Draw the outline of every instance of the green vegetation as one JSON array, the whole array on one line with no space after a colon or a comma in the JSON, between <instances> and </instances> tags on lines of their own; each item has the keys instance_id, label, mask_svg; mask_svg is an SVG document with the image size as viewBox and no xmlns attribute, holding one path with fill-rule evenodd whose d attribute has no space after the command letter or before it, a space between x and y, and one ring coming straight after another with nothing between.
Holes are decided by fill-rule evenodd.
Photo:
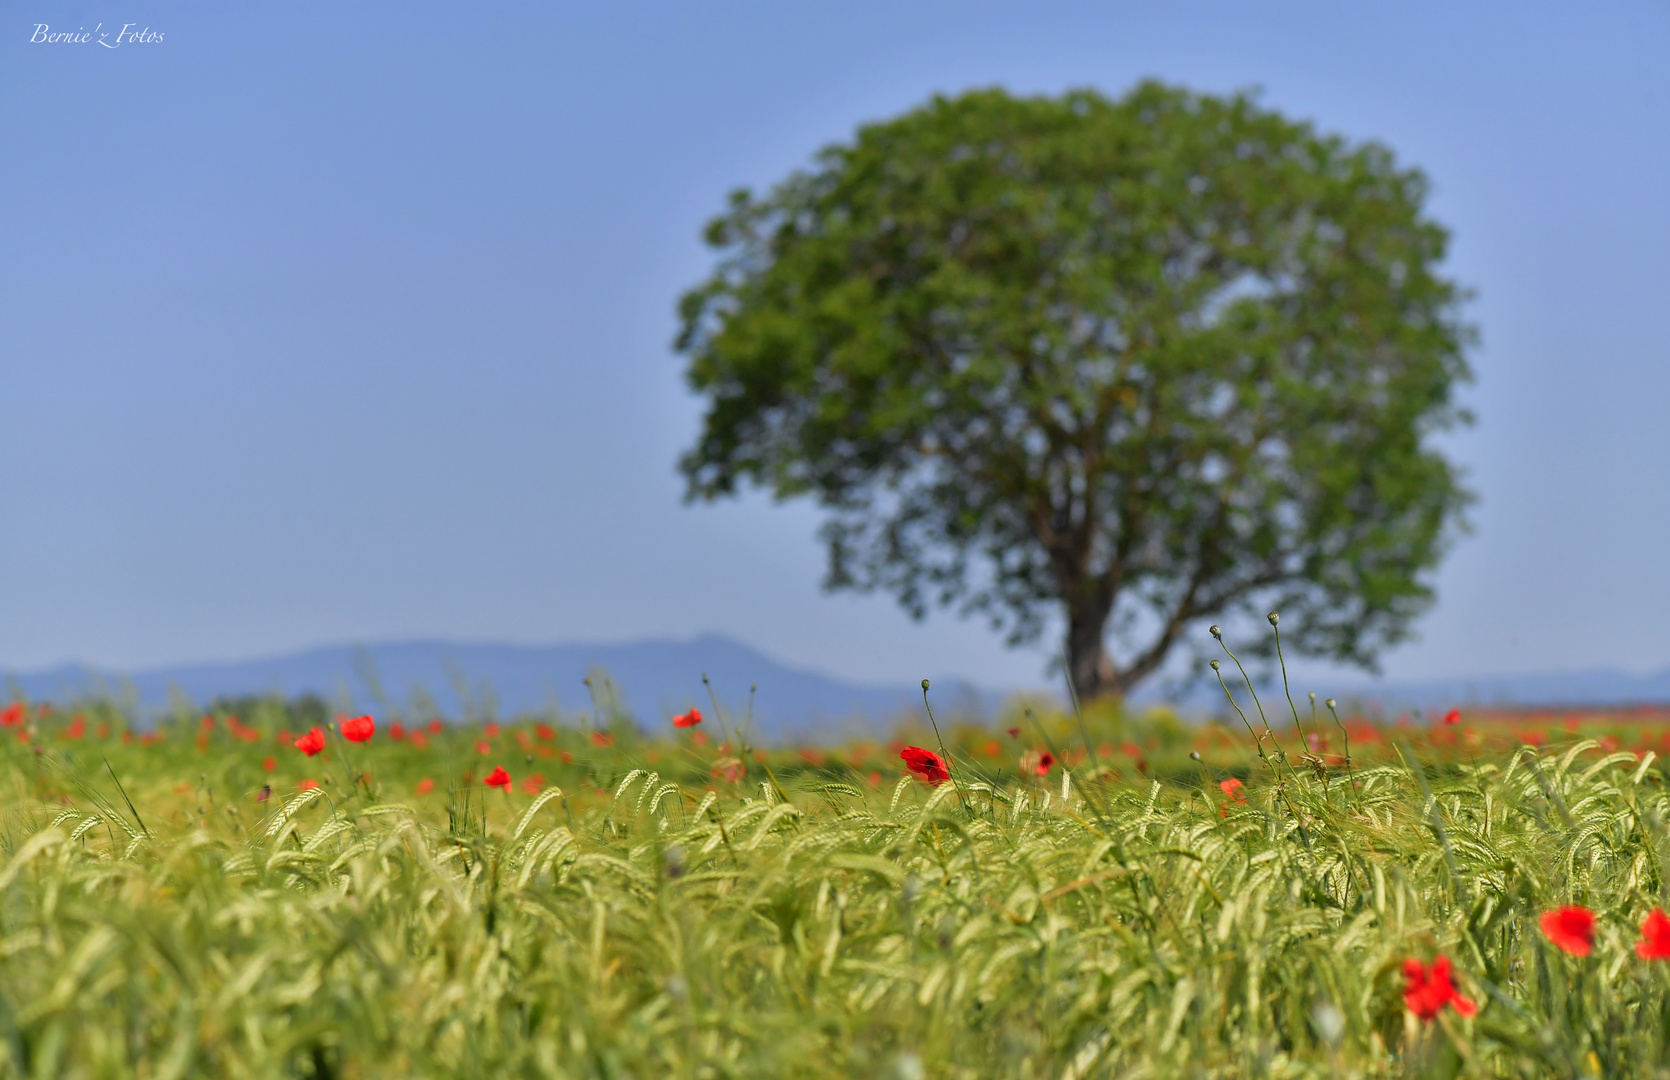
<instances>
[{"instance_id":1,"label":"green vegetation","mask_svg":"<svg viewBox=\"0 0 1670 1080\"><path fill-rule=\"evenodd\" d=\"M1146 81L1115 100L1084 89L1056 97L1017 97L996 88L940 98L859 131L761 195L740 190L706 232L718 265L680 304L688 384L709 403L701 433L681 461L691 498L717 499L756 484L780 499L811 497L826 511L827 587L886 590L918 618L936 603L983 615L1021 642L1059 616L1070 670L1084 698L1123 693L1162 667L1189 625L1281 610L1291 618L1287 649L1369 666L1431 601L1430 575L1468 497L1432 435L1465 418L1453 396L1468 374L1461 290L1441 273L1448 233L1426 215L1427 180L1384 146L1323 133L1239 95L1219 97Z\"/></svg>"},{"instance_id":2,"label":"green vegetation","mask_svg":"<svg viewBox=\"0 0 1670 1080\"><path fill-rule=\"evenodd\" d=\"M8 765L0 865L0 1076L1102 1077L1171 1076L1645 1075L1670 1062L1670 970L1631 951L1644 915L1662 902L1669 800L1644 727L1607 729L1616 753L1555 728L1565 745L1531 747L1550 732L1483 722L1380 728L1323 714L1266 734L1262 761L1246 731L1092 710L1085 727L1059 716L1020 730L947 729L956 783L931 786L902 773L896 750L861 746L750 751L706 722L647 740L623 723L609 731L528 723L393 736L392 723L352 746L331 729L319 757L303 756L283 707L261 703L242 716L179 717L153 741L130 740L113 708L69 716L12 709L0 740ZM1418 1019L1405 1007L1402 964L1445 954L1479 1013ZM1599 913L1592 956L1556 950L1537 928L1541 912L1571 902ZM509 790L481 783L499 765L512 775Z\"/></svg>"}]
</instances>

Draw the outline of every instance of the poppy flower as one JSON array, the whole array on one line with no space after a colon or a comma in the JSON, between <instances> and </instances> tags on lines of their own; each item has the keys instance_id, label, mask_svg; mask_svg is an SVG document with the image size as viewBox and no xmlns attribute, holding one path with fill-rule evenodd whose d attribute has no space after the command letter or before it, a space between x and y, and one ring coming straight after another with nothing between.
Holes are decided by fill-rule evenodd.
<instances>
[{"instance_id":1,"label":"poppy flower","mask_svg":"<svg viewBox=\"0 0 1670 1080\"><path fill-rule=\"evenodd\" d=\"M426 749L428 745L428 737L422 731L414 730L409 733L409 740L414 747L420 750Z\"/></svg>"},{"instance_id":2,"label":"poppy flower","mask_svg":"<svg viewBox=\"0 0 1670 1080\"><path fill-rule=\"evenodd\" d=\"M555 729L549 724L543 723L536 725L535 732L539 739L545 741L554 741L556 734Z\"/></svg>"},{"instance_id":3,"label":"poppy flower","mask_svg":"<svg viewBox=\"0 0 1670 1080\"><path fill-rule=\"evenodd\" d=\"M1641 926L1642 940L1636 944L1635 949L1638 956L1645 960L1655 960L1670 959L1670 919L1661 908L1654 908L1644 920Z\"/></svg>"},{"instance_id":4,"label":"poppy flower","mask_svg":"<svg viewBox=\"0 0 1670 1080\"><path fill-rule=\"evenodd\" d=\"M315 727L304 735L296 739L294 745L305 754L310 757L315 756L325 748L325 738L321 729Z\"/></svg>"},{"instance_id":5,"label":"poppy flower","mask_svg":"<svg viewBox=\"0 0 1670 1080\"><path fill-rule=\"evenodd\" d=\"M542 788L544 781L542 774L534 774L524 781L522 787L523 791L529 794L538 794Z\"/></svg>"},{"instance_id":6,"label":"poppy flower","mask_svg":"<svg viewBox=\"0 0 1670 1080\"><path fill-rule=\"evenodd\" d=\"M1231 777L1219 782L1219 786L1225 797L1231 801L1242 803L1246 801L1243 782L1239 778Z\"/></svg>"},{"instance_id":7,"label":"poppy flower","mask_svg":"<svg viewBox=\"0 0 1670 1080\"><path fill-rule=\"evenodd\" d=\"M476 751L484 756L492 753L492 748L490 743L485 740L478 740L475 746Z\"/></svg>"},{"instance_id":8,"label":"poppy flower","mask_svg":"<svg viewBox=\"0 0 1670 1080\"><path fill-rule=\"evenodd\" d=\"M440 719L434 719L427 725L429 733L433 735L438 735L442 733L444 729L444 725Z\"/></svg>"},{"instance_id":9,"label":"poppy flower","mask_svg":"<svg viewBox=\"0 0 1670 1080\"><path fill-rule=\"evenodd\" d=\"M434 786L434 782L431 778L425 777L420 780L416 786L416 793L420 795L426 794L433 790Z\"/></svg>"},{"instance_id":10,"label":"poppy flower","mask_svg":"<svg viewBox=\"0 0 1670 1080\"><path fill-rule=\"evenodd\" d=\"M1442 718L1442 722L1447 725L1454 725L1458 723L1460 718L1460 713L1458 709L1451 708Z\"/></svg>"},{"instance_id":11,"label":"poppy flower","mask_svg":"<svg viewBox=\"0 0 1670 1080\"><path fill-rule=\"evenodd\" d=\"M600 731L592 731L591 738L594 744L600 747L608 747L614 744L614 738L612 734Z\"/></svg>"},{"instance_id":12,"label":"poppy flower","mask_svg":"<svg viewBox=\"0 0 1670 1080\"><path fill-rule=\"evenodd\" d=\"M496 738L500 733L500 727L497 723L489 722L484 727L484 733L489 738Z\"/></svg>"},{"instance_id":13,"label":"poppy flower","mask_svg":"<svg viewBox=\"0 0 1670 1080\"><path fill-rule=\"evenodd\" d=\"M405 732L404 725L397 721L390 724L389 733L391 740L396 741L400 741L404 738Z\"/></svg>"},{"instance_id":14,"label":"poppy flower","mask_svg":"<svg viewBox=\"0 0 1670 1080\"><path fill-rule=\"evenodd\" d=\"M85 717L78 714L73 717L71 722L59 737L68 740L78 740L84 737L86 729L86 722Z\"/></svg>"},{"instance_id":15,"label":"poppy flower","mask_svg":"<svg viewBox=\"0 0 1670 1080\"><path fill-rule=\"evenodd\" d=\"M905 747L900 755L909 770L931 786L937 786L949 779L949 772L943 759L931 751L918 747Z\"/></svg>"},{"instance_id":16,"label":"poppy flower","mask_svg":"<svg viewBox=\"0 0 1670 1080\"><path fill-rule=\"evenodd\" d=\"M488 786L501 787L508 793L512 784L511 777L502 766L495 766L494 770L485 779L484 783Z\"/></svg>"},{"instance_id":17,"label":"poppy flower","mask_svg":"<svg viewBox=\"0 0 1670 1080\"><path fill-rule=\"evenodd\" d=\"M688 713L673 716L673 723L675 727L684 728L699 725L702 721L702 716L698 709L692 708Z\"/></svg>"},{"instance_id":18,"label":"poppy flower","mask_svg":"<svg viewBox=\"0 0 1670 1080\"><path fill-rule=\"evenodd\" d=\"M262 763L264 771L271 772L276 769L276 759L270 755L264 758Z\"/></svg>"},{"instance_id":19,"label":"poppy flower","mask_svg":"<svg viewBox=\"0 0 1670 1080\"><path fill-rule=\"evenodd\" d=\"M317 782L311 779L303 779L298 784L298 790L304 791L314 789L319 786Z\"/></svg>"},{"instance_id":20,"label":"poppy flower","mask_svg":"<svg viewBox=\"0 0 1670 1080\"><path fill-rule=\"evenodd\" d=\"M1576 905L1568 905L1544 913L1539 921L1542 932L1549 941L1561 950L1578 957L1588 956L1592 952L1595 916L1589 909Z\"/></svg>"},{"instance_id":21,"label":"poppy flower","mask_svg":"<svg viewBox=\"0 0 1670 1080\"><path fill-rule=\"evenodd\" d=\"M352 742L364 742L369 740L375 732L375 726L373 718L367 715L343 721L340 728L343 737Z\"/></svg>"},{"instance_id":22,"label":"poppy flower","mask_svg":"<svg viewBox=\"0 0 1670 1080\"><path fill-rule=\"evenodd\" d=\"M1040 754L1035 770L1037 775L1042 776L1047 774L1055 763L1055 759L1051 753L1046 751Z\"/></svg>"},{"instance_id":23,"label":"poppy flower","mask_svg":"<svg viewBox=\"0 0 1670 1080\"><path fill-rule=\"evenodd\" d=\"M25 718L24 706L20 703L15 702L0 711L0 725L8 727L16 726L23 723Z\"/></svg>"},{"instance_id":24,"label":"poppy flower","mask_svg":"<svg viewBox=\"0 0 1670 1080\"><path fill-rule=\"evenodd\" d=\"M1429 968L1414 958L1406 960L1403 967L1405 981L1404 1000L1409 1011L1422 1020L1432 1020L1447 1004L1465 1018L1477 1014L1477 1005L1469 998L1459 993L1454 981L1449 957L1440 954Z\"/></svg>"},{"instance_id":25,"label":"poppy flower","mask_svg":"<svg viewBox=\"0 0 1670 1080\"><path fill-rule=\"evenodd\" d=\"M1006 733L1012 738L1018 738L1021 733L1021 729L1017 726L1013 726L1006 729Z\"/></svg>"}]
</instances>

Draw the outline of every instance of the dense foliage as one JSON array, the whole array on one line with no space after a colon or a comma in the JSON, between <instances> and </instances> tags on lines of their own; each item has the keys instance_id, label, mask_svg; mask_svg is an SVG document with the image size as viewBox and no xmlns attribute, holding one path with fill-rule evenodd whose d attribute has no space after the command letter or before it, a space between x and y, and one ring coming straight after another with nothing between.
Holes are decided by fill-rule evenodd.
<instances>
[{"instance_id":1,"label":"dense foliage","mask_svg":"<svg viewBox=\"0 0 1670 1080\"><path fill-rule=\"evenodd\" d=\"M1456 473L1429 437L1458 418L1452 391L1467 375L1458 288L1439 274L1448 234L1425 214L1426 180L1380 145L1323 134L1238 96L1221 98L1145 82L1115 101L1090 91L1023 99L994 89L945 98L859 132L762 196L740 191L707 232L720 264L681 304L689 384L709 402L702 432L682 463L692 497L717 498L753 482L783 498L810 496L827 510L828 586L891 590L917 616L937 602L988 615L1019 642L1059 617L1074 677L1084 696L1121 692L1159 668L1190 625L1278 607L1298 626L1289 647L1363 665L1400 637L1431 596L1427 577L1465 500ZM1107 651L1109 631L1126 647Z\"/></svg>"},{"instance_id":2,"label":"dense foliage","mask_svg":"<svg viewBox=\"0 0 1670 1080\"><path fill-rule=\"evenodd\" d=\"M876 746L750 752L693 712L666 739L532 722L440 731L335 724L315 757L276 706L251 717L185 718L144 739L127 736L112 709L46 716L12 710L0 741L9 760L0 862L0 1076L1068 1077L1473 1074L1515 1076L1639 1075L1670 1062L1670 922L1645 950L1637 928L1662 900L1668 798L1653 751L1585 740L1538 749L1551 731L1460 723L1386 729L1329 718L1263 734L1267 762L1227 729L1092 715L1084 731L1109 745L1062 745L1077 725L1058 717L1011 732L962 728L951 737L952 781L926 785ZM1563 904L1599 913L1588 929Z\"/></svg>"}]
</instances>

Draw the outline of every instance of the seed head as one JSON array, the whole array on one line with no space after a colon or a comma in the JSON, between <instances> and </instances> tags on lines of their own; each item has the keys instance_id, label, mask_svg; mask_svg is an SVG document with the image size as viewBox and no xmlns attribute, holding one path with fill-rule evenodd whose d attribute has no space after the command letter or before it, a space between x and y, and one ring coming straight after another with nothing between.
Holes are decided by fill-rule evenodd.
<instances>
[{"instance_id":1,"label":"seed head","mask_svg":"<svg viewBox=\"0 0 1670 1080\"><path fill-rule=\"evenodd\" d=\"M921 688L926 692L930 687L930 680L925 678L921 682Z\"/></svg>"},{"instance_id":2,"label":"seed head","mask_svg":"<svg viewBox=\"0 0 1670 1080\"><path fill-rule=\"evenodd\" d=\"M1267 616L1268 620L1272 626L1277 626L1279 619L1279 614L1276 612L1270 612Z\"/></svg>"},{"instance_id":3,"label":"seed head","mask_svg":"<svg viewBox=\"0 0 1670 1080\"><path fill-rule=\"evenodd\" d=\"M1309 692L1308 695L1309 700L1314 703L1316 696L1316 692Z\"/></svg>"},{"instance_id":4,"label":"seed head","mask_svg":"<svg viewBox=\"0 0 1670 1080\"><path fill-rule=\"evenodd\" d=\"M1325 702L1326 707L1332 709L1336 707L1336 699L1332 698L1328 698Z\"/></svg>"},{"instance_id":5,"label":"seed head","mask_svg":"<svg viewBox=\"0 0 1670 1080\"><path fill-rule=\"evenodd\" d=\"M1198 763L1202 761L1202 757L1198 751L1191 751L1189 755L1190 759Z\"/></svg>"},{"instance_id":6,"label":"seed head","mask_svg":"<svg viewBox=\"0 0 1670 1080\"><path fill-rule=\"evenodd\" d=\"M1211 669L1215 671L1219 670L1219 661L1214 659L1209 661L1209 665Z\"/></svg>"},{"instance_id":7,"label":"seed head","mask_svg":"<svg viewBox=\"0 0 1670 1080\"><path fill-rule=\"evenodd\" d=\"M1221 629L1218 625L1214 624L1209 627L1209 633L1215 638L1221 640Z\"/></svg>"}]
</instances>

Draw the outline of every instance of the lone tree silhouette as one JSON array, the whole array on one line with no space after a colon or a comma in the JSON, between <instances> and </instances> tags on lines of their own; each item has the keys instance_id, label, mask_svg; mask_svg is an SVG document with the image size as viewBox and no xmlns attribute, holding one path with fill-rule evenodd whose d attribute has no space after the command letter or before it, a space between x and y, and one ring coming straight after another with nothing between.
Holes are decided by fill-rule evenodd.
<instances>
[{"instance_id":1,"label":"lone tree silhouette","mask_svg":"<svg viewBox=\"0 0 1670 1080\"><path fill-rule=\"evenodd\" d=\"M689 357L687 381L708 402L700 439L680 460L689 499L715 499L751 482L784 499L810 495L826 510L827 588L888 589L918 618L934 603L985 615L1016 644L1036 637L1052 610L1064 619L1067 663L1081 695L1119 694L1158 669L1191 623L1280 608L1290 649L1369 667L1433 599L1429 578L1470 496L1430 435L1469 418L1452 400L1468 374L1459 287L1438 274L1448 233L1422 213L1428 183L1376 142L1352 143L1260 107L1248 96L1216 97L1146 82L1115 101L1090 91L1021 99L995 89L937 98L897 119L864 127L762 196L739 190L704 235L719 256L713 275L682 298L678 349Z\"/></svg>"}]
</instances>

